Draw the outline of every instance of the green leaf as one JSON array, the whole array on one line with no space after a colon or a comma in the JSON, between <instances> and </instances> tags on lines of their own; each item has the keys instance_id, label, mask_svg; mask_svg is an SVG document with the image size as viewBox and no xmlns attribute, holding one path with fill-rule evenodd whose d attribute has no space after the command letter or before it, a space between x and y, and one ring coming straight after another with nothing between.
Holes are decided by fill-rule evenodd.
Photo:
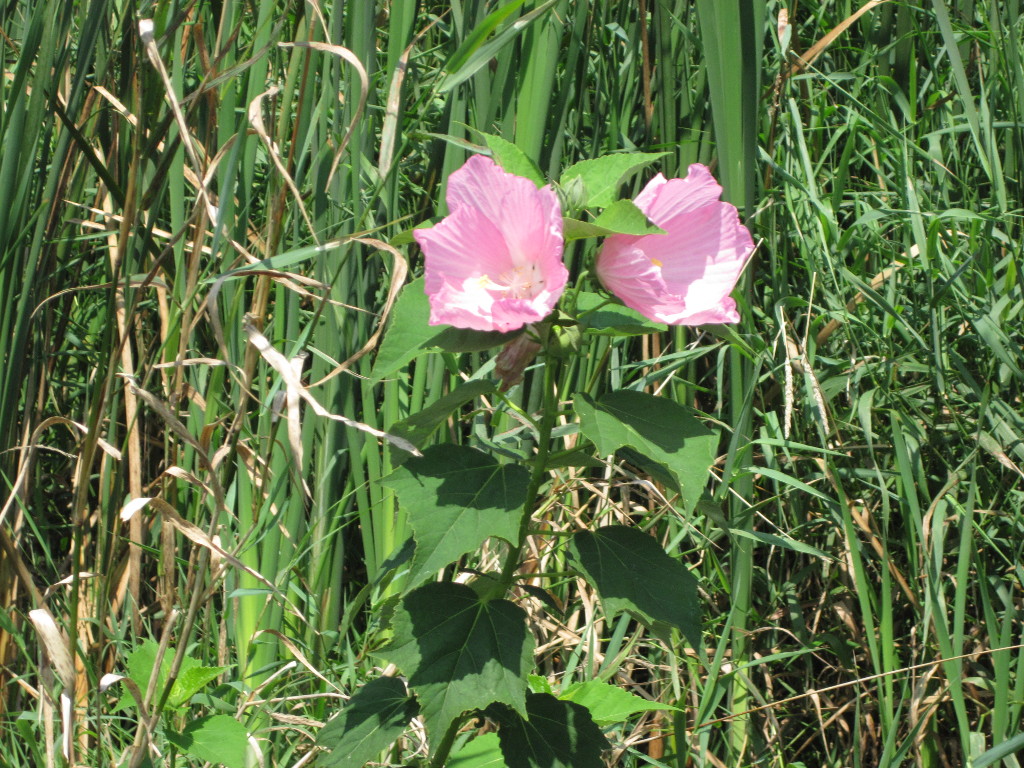
<instances>
[{"instance_id":1,"label":"green leaf","mask_svg":"<svg viewBox=\"0 0 1024 768\"><path fill-rule=\"evenodd\" d=\"M429 219L419 223L415 226L400 232L394 236L389 240L389 244L396 248L410 245L415 242L414 234L416 230L423 229L428 229L436 223L436 219Z\"/></svg>"},{"instance_id":2,"label":"green leaf","mask_svg":"<svg viewBox=\"0 0 1024 768\"><path fill-rule=\"evenodd\" d=\"M574 398L574 407L580 419L582 433L594 442L601 455L609 455L623 448L632 448L636 455L631 455L648 473L656 473L660 466L668 476L658 477L680 493L683 511L691 511L699 500L708 480L708 470L713 463L718 442L717 436L701 424L685 407L666 398L630 390L623 390L606 394L598 402L583 393Z\"/></svg>"},{"instance_id":3,"label":"green leaf","mask_svg":"<svg viewBox=\"0 0 1024 768\"><path fill-rule=\"evenodd\" d=\"M568 217L563 217L563 237L566 242L574 240L595 237L601 237L614 234L612 231L601 228L590 222L586 222L576 219Z\"/></svg>"},{"instance_id":4,"label":"green leaf","mask_svg":"<svg viewBox=\"0 0 1024 768\"><path fill-rule=\"evenodd\" d=\"M564 615L564 610L558 603L552 593L548 590L534 585L519 582L518 587L531 596L544 604L550 612L558 616Z\"/></svg>"},{"instance_id":5,"label":"green leaf","mask_svg":"<svg viewBox=\"0 0 1024 768\"><path fill-rule=\"evenodd\" d=\"M664 234L664 230L652 223L640 209L631 200L620 200L611 204L590 223L563 216L563 236L566 241L594 237L602 237L617 234L635 235Z\"/></svg>"},{"instance_id":6,"label":"green leaf","mask_svg":"<svg viewBox=\"0 0 1024 768\"><path fill-rule=\"evenodd\" d=\"M492 12L474 27L472 31L447 61L445 68L448 73L456 73L467 64L472 55L497 28L504 21L514 13L523 5L526 0L514 0Z\"/></svg>"},{"instance_id":7,"label":"green leaf","mask_svg":"<svg viewBox=\"0 0 1024 768\"><path fill-rule=\"evenodd\" d=\"M390 376L421 354L439 348L452 352L469 352L489 349L504 343L518 335L521 331L506 333L477 331L446 326L429 326L430 308L423 277L408 284L403 288L393 308L389 326L372 368L370 378L376 382Z\"/></svg>"},{"instance_id":8,"label":"green leaf","mask_svg":"<svg viewBox=\"0 0 1024 768\"><path fill-rule=\"evenodd\" d=\"M497 733L488 733L481 736L476 737L460 750L452 755L446 763L446 768L506 768Z\"/></svg>"},{"instance_id":9,"label":"green leaf","mask_svg":"<svg viewBox=\"0 0 1024 768\"><path fill-rule=\"evenodd\" d=\"M539 188L545 186L546 182L541 172L535 163L519 147L503 138L490 134L482 134L495 162L505 171L531 180Z\"/></svg>"},{"instance_id":10,"label":"green leaf","mask_svg":"<svg viewBox=\"0 0 1024 768\"><path fill-rule=\"evenodd\" d=\"M146 639L127 656L126 663L127 675L138 686L138 690L144 695L147 689L151 675L156 663L159 646L154 640ZM168 678L173 657L173 649L168 649L164 655L158 675L155 691L157 698L161 696ZM140 706L142 702L136 702L136 706Z\"/></svg>"},{"instance_id":11,"label":"green leaf","mask_svg":"<svg viewBox=\"0 0 1024 768\"><path fill-rule=\"evenodd\" d=\"M822 559L837 562L837 558L809 545L790 537L784 537L758 531L750 531L725 525L730 534L749 539L762 544L786 549Z\"/></svg>"},{"instance_id":12,"label":"green leaf","mask_svg":"<svg viewBox=\"0 0 1024 768\"><path fill-rule=\"evenodd\" d=\"M384 571L393 570L399 568L406 563L410 561L415 549L415 543L413 537L408 537L401 545L394 548L390 553L379 565L379 571Z\"/></svg>"},{"instance_id":13,"label":"green leaf","mask_svg":"<svg viewBox=\"0 0 1024 768\"><path fill-rule=\"evenodd\" d=\"M500 725L498 735L506 766L510 768L604 768L601 752L611 747L585 707L575 703L558 699L548 693L529 693L526 698L526 719L505 706L495 705L488 708L486 714Z\"/></svg>"},{"instance_id":14,"label":"green leaf","mask_svg":"<svg viewBox=\"0 0 1024 768\"><path fill-rule=\"evenodd\" d=\"M525 467L515 464L500 464L493 457L466 446L444 444L427 448L422 457L413 457L380 482L383 486L393 489L407 514L416 542L409 578L409 585L415 585L465 554L475 550L489 537L496 536L512 543L518 542L520 520L529 485L530 473Z\"/></svg>"},{"instance_id":15,"label":"green leaf","mask_svg":"<svg viewBox=\"0 0 1024 768\"><path fill-rule=\"evenodd\" d=\"M169 730L165 731L165 737L181 751L198 759L228 768L246 768L247 731L243 725L229 715L213 715L200 718L189 723L181 734Z\"/></svg>"},{"instance_id":16,"label":"green leaf","mask_svg":"<svg viewBox=\"0 0 1024 768\"><path fill-rule=\"evenodd\" d=\"M616 686L596 679L572 685L559 696L562 700L571 701L587 708L593 720L600 726L604 726L620 723L641 712L652 711L679 710L673 706L647 700Z\"/></svg>"},{"instance_id":17,"label":"green leaf","mask_svg":"<svg viewBox=\"0 0 1024 768\"><path fill-rule=\"evenodd\" d=\"M520 335L522 331L518 330L505 333L494 331L482 331L444 326L434 326L441 329L430 341L428 345L438 347L449 352L457 353L482 351L503 345Z\"/></svg>"},{"instance_id":18,"label":"green leaf","mask_svg":"<svg viewBox=\"0 0 1024 768\"><path fill-rule=\"evenodd\" d=\"M318 759L318 766L343 768L365 764L370 761L402 735L406 727L417 713L418 708L414 699L410 698L402 681L393 677L384 677L369 682L352 697L342 711L322 728L317 739L317 745L332 750Z\"/></svg>"},{"instance_id":19,"label":"green leaf","mask_svg":"<svg viewBox=\"0 0 1024 768\"><path fill-rule=\"evenodd\" d=\"M700 616L696 581L683 564L668 555L653 537L637 529L624 526L607 526L593 531L579 531L571 538L569 551L574 566L597 589L606 613L610 616L625 610L650 627L661 630L665 624L679 628L695 648L700 644Z\"/></svg>"},{"instance_id":20,"label":"green leaf","mask_svg":"<svg viewBox=\"0 0 1024 768\"><path fill-rule=\"evenodd\" d=\"M600 228L614 233L640 236L654 234L665 234L665 231L650 221L644 213L630 200L618 200L607 206L594 220L594 225Z\"/></svg>"},{"instance_id":21,"label":"green leaf","mask_svg":"<svg viewBox=\"0 0 1024 768\"><path fill-rule=\"evenodd\" d=\"M637 311L619 304L611 303L600 294L591 292L581 292L577 294L576 305L580 325L590 334L615 336L628 335L640 335L665 331L667 326L650 320Z\"/></svg>"},{"instance_id":22,"label":"green leaf","mask_svg":"<svg viewBox=\"0 0 1024 768\"><path fill-rule=\"evenodd\" d=\"M528 675L528 681L530 692L537 693L548 693L554 695L554 691L551 684L546 677L534 674Z\"/></svg>"},{"instance_id":23,"label":"green leaf","mask_svg":"<svg viewBox=\"0 0 1024 768\"><path fill-rule=\"evenodd\" d=\"M167 703L175 707L185 704L202 688L213 681L229 668L225 667L209 667L203 666L196 660L186 656L182 662L178 678L175 682Z\"/></svg>"},{"instance_id":24,"label":"green leaf","mask_svg":"<svg viewBox=\"0 0 1024 768\"><path fill-rule=\"evenodd\" d=\"M392 310L389 325L371 371L371 380L381 380L393 374L428 348L430 340L438 334L438 328L429 325L429 305L424 286L424 278L419 278L403 287Z\"/></svg>"},{"instance_id":25,"label":"green leaf","mask_svg":"<svg viewBox=\"0 0 1024 768\"><path fill-rule=\"evenodd\" d=\"M421 449L431 434L447 420L452 413L481 396L493 393L497 386L491 381L476 380L463 383L422 410L405 419L396 422L388 429L389 433L405 438L417 447ZM399 455L404 458L408 454L396 452L396 459Z\"/></svg>"},{"instance_id":26,"label":"green leaf","mask_svg":"<svg viewBox=\"0 0 1024 768\"><path fill-rule=\"evenodd\" d=\"M615 201L620 187L627 177L649 164L665 156L668 153L625 153L609 155L600 158L579 162L566 169L559 182L563 186L574 177L582 177L586 190L587 207L608 207Z\"/></svg>"},{"instance_id":27,"label":"green leaf","mask_svg":"<svg viewBox=\"0 0 1024 768\"><path fill-rule=\"evenodd\" d=\"M214 680L228 668L226 667L205 667L197 660L187 656L183 658L178 677L174 682L167 699L167 707L178 708L185 704L203 687ZM146 639L128 657L126 663L128 675L136 684L141 692L146 692L160 646L155 641ZM164 653L155 691L157 701L166 687L175 653L175 647L168 647Z\"/></svg>"},{"instance_id":28,"label":"green leaf","mask_svg":"<svg viewBox=\"0 0 1024 768\"><path fill-rule=\"evenodd\" d=\"M507 600L482 601L469 586L448 582L433 582L412 591L402 599L392 618L393 640L379 655L400 667L416 697L434 748L453 720L468 710L481 709L495 702L506 704L522 714L526 711L525 697L526 679L532 667L534 640L527 628L525 611Z\"/></svg>"},{"instance_id":29,"label":"green leaf","mask_svg":"<svg viewBox=\"0 0 1024 768\"><path fill-rule=\"evenodd\" d=\"M221 280L232 279L239 275L248 275L257 270L280 271L285 271L297 265L319 257L339 247L342 243L336 240L319 245L305 246L235 268L223 273L207 278L203 283L208 284L216 283Z\"/></svg>"},{"instance_id":30,"label":"green leaf","mask_svg":"<svg viewBox=\"0 0 1024 768\"><path fill-rule=\"evenodd\" d=\"M972 768L984 768L1011 755L1024 749L1024 733L1019 733L1013 737L994 746L990 749L974 758L971 762Z\"/></svg>"},{"instance_id":31,"label":"green leaf","mask_svg":"<svg viewBox=\"0 0 1024 768\"><path fill-rule=\"evenodd\" d=\"M582 449L569 449L571 450L561 451L550 455L545 466L547 470L557 469L571 467L582 467L595 469L604 466L603 462L595 458L590 450Z\"/></svg>"},{"instance_id":32,"label":"green leaf","mask_svg":"<svg viewBox=\"0 0 1024 768\"><path fill-rule=\"evenodd\" d=\"M555 4L556 0L548 0L502 29L487 41L496 27L517 9L524 4L525 0L513 0L508 4L492 12L479 24L447 62L445 68L446 74L439 87L440 93L446 93L469 78L481 68L489 63L500 49L509 44L531 23L542 15Z\"/></svg>"},{"instance_id":33,"label":"green leaf","mask_svg":"<svg viewBox=\"0 0 1024 768\"><path fill-rule=\"evenodd\" d=\"M708 85L708 92L719 164L716 172L725 190L725 197L749 217L755 200L759 132L764 105L761 96L762 69L766 0L739 3L716 0L697 0L696 8Z\"/></svg>"}]
</instances>

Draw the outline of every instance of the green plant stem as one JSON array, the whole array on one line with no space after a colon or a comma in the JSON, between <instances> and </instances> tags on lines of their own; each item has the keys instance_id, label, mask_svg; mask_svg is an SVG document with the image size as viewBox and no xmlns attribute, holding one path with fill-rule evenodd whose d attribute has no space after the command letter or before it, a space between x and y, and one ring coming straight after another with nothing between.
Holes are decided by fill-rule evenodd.
<instances>
[{"instance_id":1,"label":"green plant stem","mask_svg":"<svg viewBox=\"0 0 1024 768\"><path fill-rule=\"evenodd\" d=\"M454 744L455 739L464 721L464 717L460 717L453 720L443 737L441 742L430 763L430 768L442 768L447 760Z\"/></svg>"},{"instance_id":2,"label":"green plant stem","mask_svg":"<svg viewBox=\"0 0 1024 768\"><path fill-rule=\"evenodd\" d=\"M549 357L545 362L544 391L544 405L538 431L537 451L523 509L516 546L509 550L502 572L501 582L506 591L511 587L527 537L537 494L547 475L546 465L550 449L551 436L557 416L558 408L558 398L557 387L559 363L556 359Z\"/></svg>"}]
</instances>

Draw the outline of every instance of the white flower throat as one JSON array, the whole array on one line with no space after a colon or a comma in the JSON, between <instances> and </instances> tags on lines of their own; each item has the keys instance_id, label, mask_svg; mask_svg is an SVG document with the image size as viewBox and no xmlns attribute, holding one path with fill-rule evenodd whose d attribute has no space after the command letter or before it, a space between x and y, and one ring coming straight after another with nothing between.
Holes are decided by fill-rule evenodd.
<instances>
[{"instance_id":1,"label":"white flower throat","mask_svg":"<svg viewBox=\"0 0 1024 768\"><path fill-rule=\"evenodd\" d=\"M530 299L535 298L543 286L543 277L537 263L516 266L499 274L494 280L486 274L474 279L482 289L501 292L505 298Z\"/></svg>"}]
</instances>

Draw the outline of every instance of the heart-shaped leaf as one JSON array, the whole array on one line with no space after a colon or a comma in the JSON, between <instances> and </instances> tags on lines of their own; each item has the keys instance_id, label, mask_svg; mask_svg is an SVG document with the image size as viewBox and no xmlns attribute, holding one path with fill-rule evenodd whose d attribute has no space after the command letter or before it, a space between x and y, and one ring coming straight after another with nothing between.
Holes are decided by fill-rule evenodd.
<instances>
[{"instance_id":1,"label":"heart-shaped leaf","mask_svg":"<svg viewBox=\"0 0 1024 768\"><path fill-rule=\"evenodd\" d=\"M569 549L574 565L597 590L606 613L611 615L625 610L652 628L667 624L677 627L696 648L700 642L700 616L696 581L683 564L669 556L653 537L637 529L624 526L607 526L593 531L579 531L572 538Z\"/></svg>"},{"instance_id":2,"label":"heart-shaped leaf","mask_svg":"<svg viewBox=\"0 0 1024 768\"><path fill-rule=\"evenodd\" d=\"M421 354L439 349L454 352L480 351L499 346L516 336L520 331L508 333L480 331L429 324L430 309L423 278L419 278L403 287L393 309L387 330L371 371L370 379L378 381L389 377Z\"/></svg>"},{"instance_id":3,"label":"heart-shaped leaf","mask_svg":"<svg viewBox=\"0 0 1024 768\"><path fill-rule=\"evenodd\" d=\"M476 550L487 538L495 536L514 543L518 537L521 514L529 484L529 471L524 467L513 464L500 464L492 457L469 447L443 443L426 449L422 457L411 458L380 482L396 492L400 503L406 511L416 542L408 583L413 586L467 553Z\"/></svg>"},{"instance_id":4,"label":"heart-shaped leaf","mask_svg":"<svg viewBox=\"0 0 1024 768\"><path fill-rule=\"evenodd\" d=\"M628 176L668 153L643 153L635 152L610 155L577 163L565 170L559 182L563 186L576 177L581 177L585 185L587 207L607 207L615 201L619 188Z\"/></svg>"},{"instance_id":5,"label":"heart-shaped leaf","mask_svg":"<svg viewBox=\"0 0 1024 768\"><path fill-rule=\"evenodd\" d=\"M576 298L576 307L579 314L579 324L591 334L609 335L615 337L625 335L641 335L665 331L667 326L650 320L635 310L616 303L612 303L598 293L580 291Z\"/></svg>"},{"instance_id":6,"label":"heart-shaped leaf","mask_svg":"<svg viewBox=\"0 0 1024 768\"><path fill-rule=\"evenodd\" d=\"M352 697L341 712L322 728L317 739L317 744L331 751L320 756L317 764L326 768L364 765L399 738L417 712L417 704L408 694L404 683L399 678L385 677L370 681Z\"/></svg>"},{"instance_id":7,"label":"heart-shaped leaf","mask_svg":"<svg viewBox=\"0 0 1024 768\"><path fill-rule=\"evenodd\" d=\"M495 162L505 171L531 180L539 188L545 186L546 182L538 167L529 156L513 143L501 137L490 134L482 134Z\"/></svg>"},{"instance_id":8,"label":"heart-shaped leaf","mask_svg":"<svg viewBox=\"0 0 1024 768\"><path fill-rule=\"evenodd\" d=\"M594 442L600 454L608 455L624 448L632 449L631 460L638 461L643 469L656 474L658 466L665 469L658 477L679 492L684 512L690 512L699 500L708 481L708 470L714 461L718 442L717 436L696 419L685 407L669 399L631 390L621 390L604 395L597 401L584 394L577 395L574 401L575 410L580 417L581 432Z\"/></svg>"},{"instance_id":9,"label":"heart-shaped leaf","mask_svg":"<svg viewBox=\"0 0 1024 768\"><path fill-rule=\"evenodd\" d=\"M186 656L182 660L178 675L172 686L166 702L168 707L175 708L183 706L201 689L225 671L227 667L205 667L196 659ZM152 640L145 640L128 656L126 664L129 676L138 686L139 691L146 692L159 650L158 644ZM158 699L163 694L170 672L176 650L171 646L164 653L158 675L156 690Z\"/></svg>"},{"instance_id":10,"label":"heart-shaped leaf","mask_svg":"<svg viewBox=\"0 0 1024 768\"><path fill-rule=\"evenodd\" d=\"M446 763L446 768L506 768L504 757L501 750L498 735L492 732L476 737L460 750L452 755Z\"/></svg>"},{"instance_id":11,"label":"heart-shaped leaf","mask_svg":"<svg viewBox=\"0 0 1024 768\"><path fill-rule=\"evenodd\" d=\"M212 715L191 720L182 733L165 730L165 737L180 750L200 760L229 768L245 768L248 735L244 726L229 715Z\"/></svg>"},{"instance_id":12,"label":"heart-shaped leaf","mask_svg":"<svg viewBox=\"0 0 1024 768\"><path fill-rule=\"evenodd\" d=\"M526 699L526 719L503 705L493 705L485 713L499 724L499 740L507 768L601 768L604 764L600 754L610 746L586 708L572 702L560 700L547 693L530 693Z\"/></svg>"},{"instance_id":13,"label":"heart-shaped leaf","mask_svg":"<svg viewBox=\"0 0 1024 768\"><path fill-rule=\"evenodd\" d=\"M392 619L393 641L379 653L402 671L418 700L433 749L452 721L466 711L484 708L495 702L502 703L521 713L526 713L525 693L527 676L532 668L534 640L527 628L525 611L507 600L481 600L473 589L465 585L448 582L433 582L412 591L401 600Z\"/></svg>"}]
</instances>

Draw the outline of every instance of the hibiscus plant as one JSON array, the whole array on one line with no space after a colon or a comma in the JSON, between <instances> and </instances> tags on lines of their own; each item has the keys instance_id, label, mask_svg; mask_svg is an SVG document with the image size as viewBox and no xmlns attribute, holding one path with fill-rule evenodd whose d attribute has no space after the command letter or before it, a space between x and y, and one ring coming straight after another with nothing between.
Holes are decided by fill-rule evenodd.
<instances>
[{"instance_id":1,"label":"hibiscus plant","mask_svg":"<svg viewBox=\"0 0 1024 768\"><path fill-rule=\"evenodd\" d=\"M427 765L444 766L458 745L465 765L600 767L609 725L644 710L671 708L633 695L600 680L560 686L535 668L537 617L564 611L552 587L579 578L596 594L606 619L625 612L656 636L671 641L674 633L696 648L701 634L697 582L683 563L667 553L642 520L594 527L582 516L556 520L556 498L579 491L551 481L568 467L581 482L616 454L648 477L682 515L692 512L705 490L719 439L691 409L670 399L634 389L596 393L570 390L568 372L592 336L636 336L680 325L733 323L740 319L731 292L754 247L750 235L706 167L693 164L683 180L655 175L634 200L615 199L624 181L659 159L660 154L618 154L577 164L551 186L513 144L487 136L491 157L476 154L447 180L447 217L412 234L423 253L424 277L403 288L372 374L382 380L396 375L421 354L498 350L443 398L389 430L422 451L396 458L397 469L384 480L408 519L414 537L393 554L378 585L382 591L382 676L360 688L319 734L320 766L362 766L406 734L412 734ZM437 429L484 398L493 408L510 408L523 427L514 450L432 442ZM507 394L531 364L544 369L531 380L543 389L533 413L514 406ZM567 241L601 237L593 265L564 262ZM539 561L559 568L539 573Z\"/></svg>"}]
</instances>

